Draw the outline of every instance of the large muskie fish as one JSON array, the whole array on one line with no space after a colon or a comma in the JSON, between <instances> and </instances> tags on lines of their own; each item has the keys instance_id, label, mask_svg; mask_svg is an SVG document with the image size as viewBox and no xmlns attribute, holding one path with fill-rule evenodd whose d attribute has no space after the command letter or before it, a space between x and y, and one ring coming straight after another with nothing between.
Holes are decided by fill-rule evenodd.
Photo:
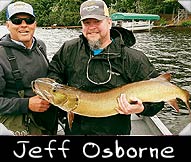
<instances>
[{"instance_id":1,"label":"large muskie fish","mask_svg":"<svg viewBox=\"0 0 191 162\"><path fill-rule=\"evenodd\" d=\"M105 117L117 114L118 113L115 108L119 107L118 106L117 98L123 93L126 94L127 100L131 97L135 97L139 98L143 102L159 102L163 101L169 104L179 112L179 107L177 103L177 98L181 99L186 105L190 113L189 97L190 98L189 92L171 83L170 84L171 75L168 73L159 76L155 78L148 80L141 81L128 84L104 92L94 93L85 91L72 87L66 85L60 84L49 78L40 78L33 81L32 84L33 91L47 101L56 106L67 112L71 112L85 116L92 117Z\"/></svg>"}]
</instances>

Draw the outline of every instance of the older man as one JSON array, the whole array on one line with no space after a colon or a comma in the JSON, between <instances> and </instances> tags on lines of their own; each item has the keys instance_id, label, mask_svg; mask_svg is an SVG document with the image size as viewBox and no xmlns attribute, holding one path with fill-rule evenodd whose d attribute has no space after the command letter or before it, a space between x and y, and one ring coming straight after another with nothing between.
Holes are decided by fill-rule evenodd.
<instances>
[{"instance_id":1,"label":"older man","mask_svg":"<svg viewBox=\"0 0 191 162\"><path fill-rule=\"evenodd\" d=\"M54 113L57 110L51 108L49 103L33 93L31 86L31 81L36 79L40 77L44 77L47 75L48 61L46 58L46 47L44 43L40 40L38 40L33 36L37 25L33 8L30 4L18 1L9 5L7 9L7 21L6 26L10 33L1 38L0 45L0 122L4 124L9 130L13 131L15 135L32 135L55 134L57 129L56 116Z\"/></svg>"}]
</instances>

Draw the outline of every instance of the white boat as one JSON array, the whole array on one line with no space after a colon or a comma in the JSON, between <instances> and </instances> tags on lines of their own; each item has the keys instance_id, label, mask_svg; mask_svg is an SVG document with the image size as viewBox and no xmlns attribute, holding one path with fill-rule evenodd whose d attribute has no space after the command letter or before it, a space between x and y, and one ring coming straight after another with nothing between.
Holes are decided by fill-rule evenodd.
<instances>
[{"instance_id":1,"label":"white boat","mask_svg":"<svg viewBox=\"0 0 191 162\"><path fill-rule=\"evenodd\" d=\"M122 27L127 29L131 31L146 31L144 30L150 31L153 27L153 23L155 22L150 22L149 20L147 21L140 20L138 21L132 20L131 22L129 21L123 21L122 26Z\"/></svg>"},{"instance_id":2,"label":"white boat","mask_svg":"<svg viewBox=\"0 0 191 162\"><path fill-rule=\"evenodd\" d=\"M151 117L146 116L142 116L138 117L137 115L133 114L132 113L131 118L132 123L131 126L132 126L131 135L133 135L138 136L136 135L145 136L149 135L152 136L158 136L169 135L173 135L170 131L157 116L158 115L155 115Z\"/></svg>"},{"instance_id":3,"label":"white boat","mask_svg":"<svg viewBox=\"0 0 191 162\"><path fill-rule=\"evenodd\" d=\"M113 23L113 26L119 26L127 29L134 32L137 31L149 31L153 28L154 24L153 26L155 20L159 20L161 16L152 14L147 14L129 13L124 13L119 12L111 14L111 18Z\"/></svg>"},{"instance_id":4,"label":"white boat","mask_svg":"<svg viewBox=\"0 0 191 162\"><path fill-rule=\"evenodd\" d=\"M137 116L136 114L132 114L131 117L131 127L132 127L130 136L160 136L169 135L173 135L170 131L162 122L157 116L158 115L151 116L153 117L143 116ZM59 119L58 130L57 134L60 135L64 135L64 129L65 125ZM66 119L67 118L63 119L66 120Z\"/></svg>"}]
</instances>

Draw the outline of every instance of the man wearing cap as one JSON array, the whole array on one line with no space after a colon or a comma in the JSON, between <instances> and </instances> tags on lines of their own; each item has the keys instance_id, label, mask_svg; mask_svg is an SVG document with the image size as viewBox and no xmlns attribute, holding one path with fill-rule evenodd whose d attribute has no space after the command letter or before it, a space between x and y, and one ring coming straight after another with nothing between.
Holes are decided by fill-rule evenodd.
<instances>
[{"instance_id":1,"label":"man wearing cap","mask_svg":"<svg viewBox=\"0 0 191 162\"><path fill-rule=\"evenodd\" d=\"M100 0L89 0L82 3L80 8L80 12L82 28L82 34L77 38L65 42L57 53L53 57L50 63L48 73L48 77L55 79L57 82L91 92L100 92L104 91L133 82L134 82L158 76L158 73L154 67L143 53L134 49L130 48L135 42L135 39L133 33L125 29L118 27L112 27L112 21L109 16L109 11L104 1ZM71 135L129 135L131 130L131 115L133 113L152 116L159 112L163 107L164 103L142 103L142 101L137 98L132 98L133 104L128 103L124 94L122 94L118 99L119 107L115 110L119 112L119 114L107 117L98 118L82 116L75 113L71 128L70 130L66 124L65 135L73 134Z\"/></svg>"},{"instance_id":2,"label":"man wearing cap","mask_svg":"<svg viewBox=\"0 0 191 162\"><path fill-rule=\"evenodd\" d=\"M45 134L47 135L56 133L56 128L57 124L56 121L55 108L53 109L47 101L43 100L38 96L33 93L30 82L40 77L44 77L47 75L48 61L46 57L46 47L44 43L40 40L38 40L33 36L36 28L35 14L34 13L33 8L30 4L19 1L15 2L16 3L11 3L7 8L7 14L6 12L7 20L6 25L10 33L2 37L0 41L0 123L4 124L4 125L16 135L41 135Z\"/></svg>"}]
</instances>

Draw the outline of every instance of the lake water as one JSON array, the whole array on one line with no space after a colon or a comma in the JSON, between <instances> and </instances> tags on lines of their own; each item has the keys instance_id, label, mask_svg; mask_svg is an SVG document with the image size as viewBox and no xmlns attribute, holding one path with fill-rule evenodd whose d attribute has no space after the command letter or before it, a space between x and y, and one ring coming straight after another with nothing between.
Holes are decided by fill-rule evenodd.
<instances>
[{"instance_id":1,"label":"lake water","mask_svg":"<svg viewBox=\"0 0 191 162\"><path fill-rule=\"evenodd\" d=\"M172 78L171 82L187 90L191 93L191 28L172 27L170 28L158 28L154 29L150 32L144 33L135 33L136 38L137 42L134 47L142 51L149 57L151 61L160 72L169 72L172 74ZM190 116L188 116L188 112L186 107L184 103L180 102L180 111L178 114L175 110L168 106L165 107L164 110L159 113L158 112L158 116L169 129L173 134L178 134L187 124L191 122Z\"/></svg>"},{"instance_id":2,"label":"lake water","mask_svg":"<svg viewBox=\"0 0 191 162\"><path fill-rule=\"evenodd\" d=\"M184 28L172 27L170 28L155 28L149 32L135 33L136 43L133 47L144 52L155 66L161 73L168 72L172 73L172 78L171 82L187 90L191 93L191 28ZM53 29L37 28L36 33L35 31L35 36L41 39L46 43L47 47L48 58L51 60L52 57L59 48L60 48L64 41L71 39L78 36L80 34L80 30L70 29ZM179 104L180 108L180 112L178 113L173 109L166 104L165 107L162 111L157 114L158 116L169 129L173 134L178 134L187 124L191 122L191 118L188 116L188 112L184 103L180 102ZM0 37L8 32L4 26L0 26Z\"/></svg>"}]
</instances>

